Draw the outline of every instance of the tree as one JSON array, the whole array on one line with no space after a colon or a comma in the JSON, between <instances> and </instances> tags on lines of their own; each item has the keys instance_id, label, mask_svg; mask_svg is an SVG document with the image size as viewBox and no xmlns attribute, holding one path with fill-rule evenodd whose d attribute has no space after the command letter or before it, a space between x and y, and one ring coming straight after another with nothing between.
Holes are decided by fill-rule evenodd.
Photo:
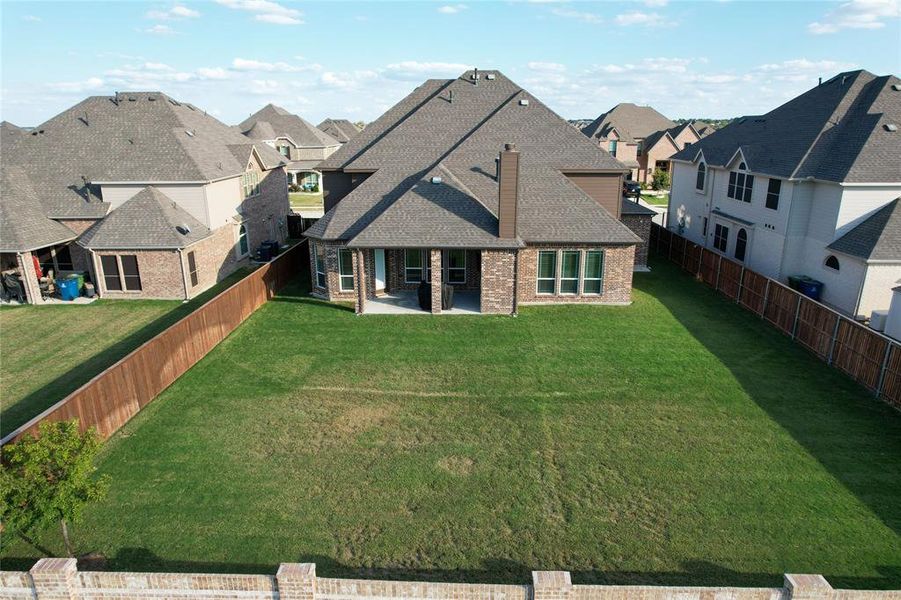
<instances>
[{"instance_id":1,"label":"tree","mask_svg":"<svg viewBox=\"0 0 901 600\"><path fill-rule=\"evenodd\" d=\"M4 448L3 463L0 467L0 484L3 488L0 503L0 518L3 528L25 537L37 530L59 522L67 552L70 557L74 555L67 524L79 521L86 504L103 498L108 488L108 477L95 477L94 459L100 447L100 440L94 428L80 434L77 419L61 422L41 422L38 437L26 436L19 441Z\"/></svg>"},{"instance_id":2,"label":"tree","mask_svg":"<svg viewBox=\"0 0 901 600\"><path fill-rule=\"evenodd\" d=\"M652 175L652 188L657 191L669 189L671 185L671 180L669 172L657 168Z\"/></svg>"}]
</instances>

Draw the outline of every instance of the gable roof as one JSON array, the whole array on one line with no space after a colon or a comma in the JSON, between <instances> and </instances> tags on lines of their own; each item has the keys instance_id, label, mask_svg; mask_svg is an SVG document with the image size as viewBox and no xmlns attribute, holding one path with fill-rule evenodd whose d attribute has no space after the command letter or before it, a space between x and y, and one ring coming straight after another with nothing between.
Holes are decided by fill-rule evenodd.
<instances>
[{"instance_id":1,"label":"gable roof","mask_svg":"<svg viewBox=\"0 0 901 600\"><path fill-rule=\"evenodd\" d=\"M901 207L901 198L897 198L873 213L826 247L830 249L867 260L901 260Z\"/></svg>"},{"instance_id":2,"label":"gable roof","mask_svg":"<svg viewBox=\"0 0 901 600\"><path fill-rule=\"evenodd\" d=\"M75 238L76 234L66 226L45 216L43 206L32 182L21 167L3 164L0 168L2 172L2 202L0 202L0 252L24 252L69 241Z\"/></svg>"},{"instance_id":3,"label":"gable roof","mask_svg":"<svg viewBox=\"0 0 901 600\"><path fill-rule=\"evenodd\" d=\"M284 137L288 138L298 147L314 147L318 148L335 146L339 144L338 140L317 128L302 118L284 109L273 104L268 104L239 124L238 128L247 137L257 140L271 140Z\"/></svg>"},{"instance_id":4,"label":"gable roof","mask_svg":"<svg viewBox=\"0 0 901 600\"><path fill-rule=\"evenodd\" d=\"M230 146L247 144L248 140L238 132L191 105L179 102L159 92L126 92L111 96L94 96L86 99L26 133L4 138L3 163L21 166L33 181L41 181L40 190L46 216L53 218L102 218L110 206L100 200L97 182L125 181L145 183L158 182L204 182L234 176L244 172L247 158L238 159ZM272 148L260 143L256 149L267 169L283 164L282 157Z\"/></svg>"},{"instance_id":5,"label":"gable roof","mask_svg":"<svg viewBox=\"0 0 901 600\"><path fill-rule=\"evenodd\" d=\"M672 128L676 126L676 124L650 106L639 106L632 103L620 103L607 112L602 114L596 119L582 129L582 133L591 138L606 138L611 131L615 129L621 141L633 143L637 140L646 138L653 133Z\"/></svg>"},{"instance_id":6,"label":"gable roof","mask_svg":"<svg viewBox=\"0 0 901 600\"><path fill-rule=\"evenodd\" d=\"M360 130L354 123L346 119L333 119L327 118L316 127L334 138L341 143L345 143L359 134Z\"/></svg>"},{"instance_id":7,"label":"gable roof","mask_svg":"<svg viewBox=\"0 0 901 600\"><path fill-rule=\"evenodd\" d=\"M857 183L869 182L890 183L901 182L901 131L890 132L885 126L893 123L901 130L901 80L894 76L877 76L862 69L840 74L763 115L742 117L673 156L674 160L692 161L701 148L708 163L715 166L723 166L741 148L750 170L782 178L812 178L825 181Z\"/></svg>"},{"instance_id":8,"label":"gable roof","mask_svg":"<svg viewBox=\"0 0 901 600\"><path fill-rule=\"evenodd\" d=\"M472 244L517 246L525 242L597 242L633 244L638 238L566 177L564 171L625 171L624 165L598 147L531 95L497 71L480 71L482 77L476 86L470 70L456 79L426 81L319 165L319 169L374 172L305 233L312 238L347 240L349 245L382 244L392 234L404 239L407 245L433 246L435 236L444 236L448 246L460 247ZM520 240L490 240L496 235L498 194L495 161L504 143L515 143L520 153L520 193L517 210L517 227ZM431 220L415 237L410 233L418 227L424 210ZM444 179L439 188L428 182L436 172ZM413 223L410 230L403 230L405 223Z\"/></svg>"},{"instance_id":9,"label":"gable roof","mask_svg":"<svg viewBox=\"0 0 901 600\"><path fill-rule=\"evenodd\" d=\"M106 218L96 223L83 233L78 243L86 248L95 249L138 249L183 248L211 235L210 229L181 208L171 199L154 187L147 187L112 211Z\"/></svg>"}]
</instances>

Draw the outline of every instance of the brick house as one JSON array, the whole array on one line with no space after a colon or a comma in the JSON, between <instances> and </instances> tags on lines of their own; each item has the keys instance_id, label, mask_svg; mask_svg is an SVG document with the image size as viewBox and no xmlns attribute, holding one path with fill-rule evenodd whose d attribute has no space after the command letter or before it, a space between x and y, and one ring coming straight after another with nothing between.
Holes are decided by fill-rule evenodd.
<instances>
[{"instance_id":1,"label":"brick house","mask_svg":"<svg viewBox=\"0 0 901 600\"><path fill-rule=\"evenodd\" d=\"M582 132L601 147L606 149L630 169L630 179L650 185L655 170L670 171L670 157L687 146L697 142L713 131L710 126L700 121L688 122L678 125L650 106L640 106L630 103L621 103L582 128Z\"/></svg>"},{"instance_id":2,"label":"brick house","mask_svg":"<svg viewBox=\"0 0 901 600\"><path fill-rule=\"evenodd\" d=\"M469 301L469 312L515 314L519 305L537 303L629 304L637 248L646 248L649 216L634 211L621 194L624 165L593 144L543 104L498 71L468 71L455 79L426 81L319 166L323 173L326 215L304 233L311 241L312 294L329 300L354 300L357 313L378 312L384 304L410 297L423 283L431 284L431 312L441 312L441 285L452 286L456 297ZM631 231L631 223L644 237Z\"/></svg>"},{"instance_id":3,"label":"brick house","mask_svg":"<svg viewBox=\"0 0 901 600\"><path fill-rule=\"evenodd\" d=\"M306 191L319 191L321 187L321 173L315 168L321 161L327 158L342 145L338 140L300 117L272 104L268 104L237 126L244 135L254 141L268 145L280 153L286 161L287 182L301 187Z\"/></svg>"},{"instance_id":4,"label":"brick house","mask_svg":"<svg viewBox=\"0 0 901 600\"><path fill-rule=\"evenodd\" d=\"M87 273L101 297L187 299L204 291L242 265L247 265L256 248L265 240L285 240L288 203L283 159L275 150L263 144L257 146L233 129L193 107L158 92L138 92L90 97L30 131L7 129L3 133L2 173L2 264L4 271L16 271L26 290L29 302L42 302L34 255L43 274L58 276L70 271Z\"/></svg>"}]
</instances>

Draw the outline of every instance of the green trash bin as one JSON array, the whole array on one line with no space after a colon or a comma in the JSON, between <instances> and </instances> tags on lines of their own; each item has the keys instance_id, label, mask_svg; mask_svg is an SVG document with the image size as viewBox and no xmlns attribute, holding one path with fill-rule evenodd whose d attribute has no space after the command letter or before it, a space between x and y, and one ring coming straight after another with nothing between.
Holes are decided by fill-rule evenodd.
<instances>
[{"instance_id":1,"label":"green trash bin","mask_svg":"<svg viewBox=\"0 0 901 600\"><path fill-rule=\"evenodd\" d=\"M789 287L794 290L799 290L801 282L806 276L797 275L793 276L789 276L788 281Z\"/></svg>"}]
</instances>

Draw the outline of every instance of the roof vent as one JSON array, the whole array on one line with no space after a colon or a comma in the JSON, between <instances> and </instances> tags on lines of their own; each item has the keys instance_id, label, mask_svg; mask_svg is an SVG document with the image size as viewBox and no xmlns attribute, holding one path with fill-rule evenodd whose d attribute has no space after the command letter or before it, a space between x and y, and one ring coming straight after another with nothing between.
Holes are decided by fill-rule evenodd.
<instances>
[{"instance_id":1,"label":"roof vent","mask_svg":"<svg viewBox=\"0 0 901 600\"><path fill-rule=\"evenodd\" d=\"M898 126L895 124L885 124L884 127L887 131L891 132L895 132L898 130Z\"/></svg>"},{"instance_id":2,"label":"roof vent","mask_svg":"<svg viewBox=\"0 0 901 600\"><path fill-rule=\"evenodd\" d=\"M519 105L522 106L529 106L529 100L527 99L520 99L519 101Z\"/></svg>"},{"instance_id":3,"label":"roof vent","mask_svg":"<svg viewBox=\"0 0 901 600\"><path fill-rule=\"evenodd\" d=\"M148 101L155 101L156 99L156 97L154 96L149 96L148 99Z\"/></svg>"},{"instance_id":4,"label":"roof vent","mask_svg":"<svg viewBox=\"0 0 901 600\"><path fill-rule=\"evenodd\" d=\"M494 73L489 73L487 74L486 75L486 79L491 81L495 80L496 76Z\"/></svg>"},{"instance_id":5,"label":"roof vent","mask_svg":"<svg viewBox=\"0 0 901 600\"><path fill-rule=\"evenodd\" d=\"M192 130L185 130L185 132L189 137L193 137L195 136L195 132Z\"/></svg>"},{"instance_id":6,"label":"roof vent","mask_svg":"<svg viewBox=\"0 0 901 600\"><path fill-rule=\"evenodd\" d=\"M437 176L433 176L431 179L431 183L434 184L441 184L443 180L442 179L441 177Z\"/></svg>"},{"instance_id":7,"label":"roof vent","mask_svg":"<svg viewBox=\"0 0 901 600\"><path fill-rule=\"evenodd\" d=\"M475 83L475 85L478 85L478 81L480 77L479 75L478 68L474 68L473 72L470 77Z\"/></svg>"},{"instance_id":8,"label":"roof vent","mask_svg":"<svg viewBox=\"0 0 901 600\"><path fill-rule=\"evenodd\" d=\"M186 224L182 223L184 224L181 224L176 227L177 231L183 235L188 235L191 231L190 227Z\"/></svg>"},{"instance_id":9,"label":"roof vent","mask_svg":"<svg viewBox=\"0 0 901 600\"><path fill-rule=\"evenodd\" d=\"M901 91L901 84L900 84L897 83L892 85L892 89L895 91Z\"/></svg>"},{"instance_id":10,"label":"roof vent","mask_svg":"<svg viewBox=\"0 0 901 600\"><path fill-rule=\"evenodd\" d=\"M135 102L136 100L137 99L133 96L129 96L128 99L129 102Z\"/></svg>"}]
</instances>

